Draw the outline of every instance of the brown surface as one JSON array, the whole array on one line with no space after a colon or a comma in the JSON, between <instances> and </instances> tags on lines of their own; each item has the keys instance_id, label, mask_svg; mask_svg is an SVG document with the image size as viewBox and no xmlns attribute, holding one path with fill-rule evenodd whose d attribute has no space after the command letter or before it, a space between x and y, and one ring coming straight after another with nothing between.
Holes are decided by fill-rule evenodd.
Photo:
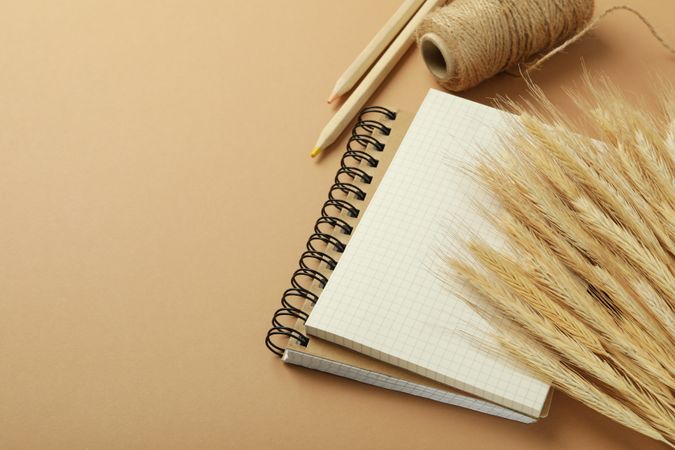
<instances>
[{"instance_id":1,"label":"brown surface","mask_svg":"<svg viewBox=\"0 0 675 450\"><path fill-rule=\"evenodd\" d=\"M5 4L0 19L0 301L0 448L256 448L275 445L281 448L596 448L658 448L655 444L612 423L560 394L555 398L549 419L526 426L284 365L264 348L262 339L333 176L340 153L334 149L318 163L306 156L332 109L323 103L337 76L396 8L400 1L187 2L177 1L40 2L29 0ZM650 84L650 71L673 80L675 63L654 43L637 20L621 12L604 20L594 34L545 67L535 78L559 100L562 87L580 79L580 56L591 69L604 69L626 89L641 94ZM411 51L372 101L415 110L432 81L416 51ZM673 42L672 1L600 1L601 6L625 2L638 7ZM497 94L520 94L524 83L502 75L464 95L480 102Z\"/></svg>"}]
</instances>

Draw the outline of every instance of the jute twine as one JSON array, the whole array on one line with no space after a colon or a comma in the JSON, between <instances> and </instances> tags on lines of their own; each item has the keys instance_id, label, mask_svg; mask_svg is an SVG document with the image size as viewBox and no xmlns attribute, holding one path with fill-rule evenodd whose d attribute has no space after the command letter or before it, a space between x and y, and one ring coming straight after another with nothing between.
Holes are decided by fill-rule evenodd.
<instances>
[{"instance_id":1,"label":"jute twine","mask_svg":"<svg viewBox=\"0 0 675 450\"><path fill-rule=\"evenodd\" d=\"M611 7L593 21L594 0L456 0L430 14L420 25L416 33L417 41L427 66L442 86L451 91L460 91L472 87L502 71L511 70L526 72L533 69L580 38L603 17L611 12L622 9L633 13L645 23L655 38L670 52L675 52L656 32L649 22L638 12L627 6Z\"/></svg>"}]
</instances>

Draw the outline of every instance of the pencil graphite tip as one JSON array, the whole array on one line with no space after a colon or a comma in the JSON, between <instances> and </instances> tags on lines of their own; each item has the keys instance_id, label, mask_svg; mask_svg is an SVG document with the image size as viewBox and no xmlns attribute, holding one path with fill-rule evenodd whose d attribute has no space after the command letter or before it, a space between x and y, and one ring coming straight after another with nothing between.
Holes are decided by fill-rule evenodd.
<instances>
[{"instance_id":1,"label":"pencil graphite tip","mask_svg":"<svg viewBox=\"0 0 675 450\"><path fill-rule=\"evenodd\" d=\"M321 149L318 147L316 147L311 151L310 155L313 159L314 158L321 152Z\"/></svg>"},{"instance_id":2,"label":"pencil graphite tip","mask_svg":"<svg viewBox=\"0 0 675 450\"><path fill-rule=\"evenodd\" d=\"M333 92L327 100L328 105L329 104L333 102L338 96L338 95L334 93Z\"/></svg>"}]
</instances>

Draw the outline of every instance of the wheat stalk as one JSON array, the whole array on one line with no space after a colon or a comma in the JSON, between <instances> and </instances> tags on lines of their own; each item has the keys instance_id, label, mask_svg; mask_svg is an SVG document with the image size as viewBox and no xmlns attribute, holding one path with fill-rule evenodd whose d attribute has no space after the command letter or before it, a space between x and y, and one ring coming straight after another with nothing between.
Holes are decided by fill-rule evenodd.
<instances>
[{"instance_id":1,"label":"wheat stalk","mask_svg":"<svg viewBox=\"0 0 675 450\"><path fill-rule=\"evenodd\" d=\"M468 171L500 202L503 211L488 218L507 240L509 248L495 248L480 239L467 242L465 256L447 256L447 262L454 272L477 291L481 301L467 300L496 330L496 338L508 353L565 392L620 423L675 447L675 256L675 90L666 85L662 90L664 99L662 114L654 116L634 107L604 78L587 85L591 100L577 100L585 118L604 142L600 144L573 132L573 124L534 86L533 91L539 114L528 114L510 102L505 104L522 114L500 138L501 151L494 156L486 155Z\"/></svg>"},{"instance_id":2,"label":"wheat stalk","mask_svg":"<svg viewBox=\"0 0 675 450\"><path fill-rule=\"evenodd\" d=\"M525 338L521 335L513 334L507 339L497 338L502 347L532 370L543 378L550 380L552 384L593 409L614 420L647 436L673 446L671 442L654 428L651 424L624 403L614 398L608 393L580 375L573 369L563 363L558 355L537 344L534 340Z\"/></svg>"}]
</instances>

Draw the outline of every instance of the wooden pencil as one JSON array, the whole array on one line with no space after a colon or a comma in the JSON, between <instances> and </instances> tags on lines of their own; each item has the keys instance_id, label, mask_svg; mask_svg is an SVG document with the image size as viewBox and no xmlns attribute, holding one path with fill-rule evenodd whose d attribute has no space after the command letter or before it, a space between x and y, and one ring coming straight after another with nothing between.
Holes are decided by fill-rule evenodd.
<instances>
[{"instance_id":1,"label":"wooden pencil","mask_svg":"<svg viewBox=\"0 0 675 450\"><path fill-rule=\"evenodd\" d=\"M404 2L394 14L378 32L350 65L339 77L327 101L329 103L341 96L353 88L359 80L372 65L377 58L392 41L395 37L420 7L425 0L405 0Z\"/></svg>"},{"instance_id":2,"label":"wooden pencil","mask_svg":"<svg viewBox=\"0 0 675 450\"><path fill-rule=\"evenodd\" d=\"M310 155L315 157L324 149L336 140L374 92L387 75L407 50L412 43L415 30L429 12L447 0L427 0L414 16L399 34L348 99L335 114L321 132L316 144Z\"/></svg>"}]
</instances>

